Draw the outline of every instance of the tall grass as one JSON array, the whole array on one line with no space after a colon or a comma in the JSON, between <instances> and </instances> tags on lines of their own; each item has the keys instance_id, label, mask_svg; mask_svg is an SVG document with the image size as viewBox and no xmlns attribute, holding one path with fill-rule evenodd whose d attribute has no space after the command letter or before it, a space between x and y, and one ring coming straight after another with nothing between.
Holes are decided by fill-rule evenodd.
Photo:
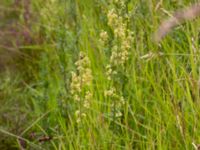
<instances>
[{"instance_id":1,"label":"tall grass","mask_svg":"<svg viewBox=\"0 0 200 150\"><path fill-rule=\"evenodd\" d=\"M199 47L198 34L199 20L188 22L178 27L158 44L153 42L152 36L157 29L162 19L168 17L178 8L183 8L195 2L186 0L170 2L166 1L112 0L68 0L50 1L34 0L31 8L36 17L36 21L32 25L32 32L41 38L40 41L22 47L24 53L29 54L29 50L39 54L33 63L28 62L28 71L24 70L29 76L28 84L23 84L23 88L28 91L22 95L31 101L32 109L30 113L35 117L24 127L23 134L15 136L10 133L11 137L17 138L18 147L23 147L22 141L26 142L26 148L66 150L75 149L146 149L195 149L200 142L199 109L199 59ZM6 128L0 128L0 132L8 134ZM11 91L15 91L15 86L10 85Z\"/></svg>"}]
</instances>

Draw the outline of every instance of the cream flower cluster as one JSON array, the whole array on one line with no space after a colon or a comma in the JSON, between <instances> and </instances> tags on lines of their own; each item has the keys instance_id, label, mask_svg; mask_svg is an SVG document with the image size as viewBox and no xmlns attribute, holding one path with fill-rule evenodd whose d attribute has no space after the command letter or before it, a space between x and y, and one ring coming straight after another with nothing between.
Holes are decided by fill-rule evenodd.
<instances>
[{"instance_id":1,"label":"cream flower cluster","mask_svg":"<svg viewBox=\"0 0 200 150\"><path fill-rule=\"evenodd\" d=\"M110 57L110 62L111 64L116 66L119 65L123 66L127 61L129 56L129 51L131 47L131 43L133 39L132 37L132 33L127 28L125 19L116 13L115 9L111 9L108 13L107 16L108 20L108 24L112 29L114 34L115 40L114 38L115 43L111 50L112 50L111 59Z\"/></svg>"},{"instance_id":2,"label":"cream flower cluster","mask_svg":"<svg viewBox=\"0 0 200 150\"><path fill-rule=\"evenodd\" d=\"M120 94L116 94L117 92L115 88L113 87L108 90L104 92L104 96L106 97L110 97L108 98L112 99L111 108L113 118L114 117L118 118L122 117L122 112L121 112L123 105L124 107L125 102L124 97L119 95Z\"/></svg>"},{"instance_id":3,"label":"cream flower cluster","mask_svg":"<svg viewBox=\"0 0 200 150\"><path fill-rule=\"evenodd\" d=\"M115 81L115 77L120 76L119 72L117 71L119 70L121 71L125 69L125 65L127 62L129 58L130 54L131 43L133 40L133 35L131 31L127 28L127 24L129 19L129 15L127 14L122 14L125 7L125 1L123 0L115 0L113 1L117 6L121 6L119 8L115 7L109 10L107 14L108 24L111 29L113 32L112 46L110 47L111 51L111 55L109 60L109 64L106 67L106 71L107 79L111 81ZM123 95L120 90L120 89L115 88L115 83L114 84L110 86L110 88L105 91L104 96L110 99L111 100L111 110L113 115L118 118L122 117L122 110L125 103L124 97L121 95ZM105 42L108 38L106 31L102 31L100 34L100 39Z\"/></svg>"},{"instance_id":4,"label":"cream flower cluster","mask_svg":"<svg viewBox=\"0 0 200 150\"><path fill-rule=\"evenodd\" d=\"M79 106L75 113L77 123L81 122L81 120L85 118L88 115L86 115L91 103L92 98L92 94L89 89L92 84L93 76L92 77L91 64L89 58L82 52L80 52L78 61L75 64L77 68L77 72L72 72L72 79L70 87L72 96L75 101L77 104L77 106Z\"/></svg>"},{"instance_id":5,"label":"cream flower cluster","mask_svg":"<svg viewBox=\"0 0 200 150\"><path fill-rule=\"evenodd\" d=\"M100 33L100 37L99 41L101 45L106 45L106 44L108 40L108 35L106 31L102 30Z\"/></svg>"}]
</instances>

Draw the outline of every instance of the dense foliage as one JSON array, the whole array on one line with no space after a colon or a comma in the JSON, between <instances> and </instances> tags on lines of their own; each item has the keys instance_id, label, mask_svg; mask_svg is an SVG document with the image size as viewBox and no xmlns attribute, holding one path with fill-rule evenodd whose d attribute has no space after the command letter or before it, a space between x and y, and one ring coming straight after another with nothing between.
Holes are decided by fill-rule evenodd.
<instances>
[{"instance_id":1,"label":"dense foliage","mask_svg":"<svg viewBox=\"0 0 200 150\"><path fill-rule=\"evenodd\" d=\"M4 39L0 38L0 66L1 70L0 77L0 135L0 149L54 149L58 150L91 149L161 149L197 149L200 140L199 109L200 92L199 25L199 20L184 23L176 28L159 43L155 43L152 37L162 20L172 15L175 10L186 7L196 1L182 0L165 1L151 0L147 1L141 0L34 0L3 0L0 4L0 8L4 12L0 17L3 21L0 25L0 33L4 33Z\"/></svg>"}]
</instances>

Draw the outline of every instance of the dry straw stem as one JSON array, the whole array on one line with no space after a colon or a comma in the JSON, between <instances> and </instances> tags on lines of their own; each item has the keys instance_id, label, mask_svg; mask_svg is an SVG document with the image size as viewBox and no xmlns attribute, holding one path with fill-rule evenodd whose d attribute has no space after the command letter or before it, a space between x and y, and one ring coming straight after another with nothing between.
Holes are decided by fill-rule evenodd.
<instances>
[{"instance_id":1,"label":"dry straw stem","mask_svg":"<svg viewBox=\"0 0 200 150\"><path fill-rule=\"evenodd\" d=\"M173 16L167 20L163 21L160 26L158 30L155 35L155 41L158 42L168 33L176 26L188 20L191 20L199 16L200 16L200 3L198 3L193 5L188 8L175 12Z\"/></svg>"}]
</instances>

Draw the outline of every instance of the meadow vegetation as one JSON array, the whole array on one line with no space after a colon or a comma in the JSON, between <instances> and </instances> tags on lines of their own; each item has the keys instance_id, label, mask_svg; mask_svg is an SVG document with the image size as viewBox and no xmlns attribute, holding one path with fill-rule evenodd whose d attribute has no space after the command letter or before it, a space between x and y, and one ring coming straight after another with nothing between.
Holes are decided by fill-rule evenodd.
<instances>
[{"instance_id":1,"label":"meadow vegetation","mask_svg":"<svg viewBox=\"0 0 200 150\"><path fill-rule=\"evenodd\" d=\"M156 149L160 150L177 149L197 149L200 142L200 126L199 122L200 108L200 82L199 19L182 24L177 27L158 44L153 40L153 36L159 26L161 21L171 16L175 10L186 7L197 2L193 0L175 0L171 1L153 0L44 0L0 0L0 10L5 13L0 15L1 22L0 27L0 94L0 149L18 149L73 150L88 150L109 149L113 150L124 149Z\"/></svg>"}]
</instances>

